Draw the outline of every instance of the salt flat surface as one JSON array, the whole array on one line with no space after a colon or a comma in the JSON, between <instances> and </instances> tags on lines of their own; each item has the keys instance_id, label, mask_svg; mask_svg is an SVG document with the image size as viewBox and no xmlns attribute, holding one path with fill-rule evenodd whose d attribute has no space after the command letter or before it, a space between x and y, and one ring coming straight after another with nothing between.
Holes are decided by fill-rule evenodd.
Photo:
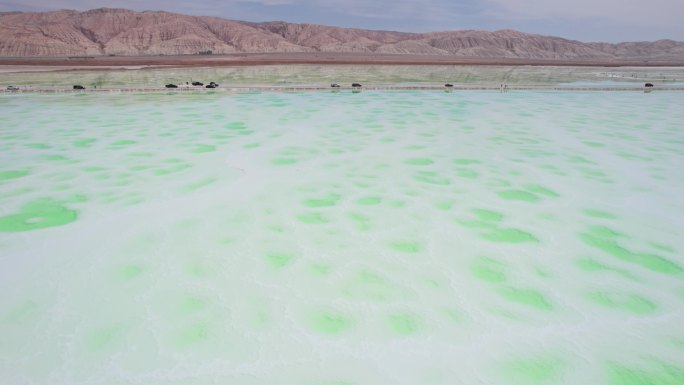
<instances>
[{"instance_id":1,"label":"salt flat surface","mask_svg":"<svg viewBox=\"0 0 684 385\"><path fill-rule=\"evenodd\" d=\"M330 83L350 84L356 82L395 86L420 85L441 85L447 82L462 84L498 85L502 83L513 85L552 85L567 84L631 86L651 82L657 86L666 85L681 85L684 81L684 67L554 67L532 66L457 66L435 65L269 65L261 66L195 68L163 68L128 70L84 70L34 73L4 73L0 65L0 86L71 86L78 83L87 87L148 86L157 86L169 83L183 84L194 81L208 82L213 81L223 85L277 85L281 86L326 85Z\"/></svg>"},{"instance_id":2,"label":"salt flat surface","mask_svg":"<svg viewBox=\"0 0 684 385\"><path fill-rule=\"evenodd\" d=\"M364 91L288 93L1 95L0 103L0 381L4 384L580 384L682 384L684 369L684 95L676 92L653 93Z\"/></svg>"}]
</instances>

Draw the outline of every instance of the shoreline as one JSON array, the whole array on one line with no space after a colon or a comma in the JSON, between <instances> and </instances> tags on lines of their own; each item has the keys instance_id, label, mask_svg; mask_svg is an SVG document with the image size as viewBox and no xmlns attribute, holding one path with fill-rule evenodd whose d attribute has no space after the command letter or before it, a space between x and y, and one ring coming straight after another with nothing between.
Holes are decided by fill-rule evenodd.
<instances>
[{"instance_id":1,"label":"shoreline","mask_svg":"<svg viewBox=\"0 0 684 385\"><path fill-rule=\"evenodd\" d=\"M497 91L501 92L518 91L573 91L577 92L588 91L594 92L599 91L633 91L647 92L658 91L684 91L684 86L665 86L649 88L634 86L615 87L587 86L582 87L572 86L542 85L507 85L504 90L500 86L488 85L454 85L448 88L442 85L402 86L375 85L371 84L359 88L347 86L342 86L338 88L331 88L330 86L314 85L288 86L258 85L223 85L218 88L212 89L190 86L184 86L176 88L154 87L111 87L89 88L78 90L66 87L23 87L18 90L8 90L0 89L0 93L10 94L17 93L137 93L162 92L166 93L185 92L204 92L208 93L223 92L237 92L274 91L279 92L324 91L338 92L343 91L350 91L355 93L363 91L405 91L409 90L420 91L443 91L447 92L462 91Z\"/></svg>"},{"instance_id":2,"label":"shoreline","mask_svg":"<svg viewBox=\"0 0 684 385\"><path fill-rule=\"evenodd\" d=\"M0 73L95 70L136 70L154 68L230 67L272 65L303 65L307 64L322 65L431 65L476 66L541 66L576 67L684 67L684 59L660 60L627 59L613 60L585 59L542 59L496 58L443 56L425 55L364 54L350 53L269 53L243 54L209 55L148 56L107 56L85 57L0 57Z\"/></svg>"}]
</instances>

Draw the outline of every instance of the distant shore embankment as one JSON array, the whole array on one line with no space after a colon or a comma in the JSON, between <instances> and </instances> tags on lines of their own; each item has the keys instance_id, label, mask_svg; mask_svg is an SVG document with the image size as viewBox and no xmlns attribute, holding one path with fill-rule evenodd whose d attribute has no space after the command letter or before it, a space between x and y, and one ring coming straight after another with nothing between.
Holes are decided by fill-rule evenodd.
<instances>
[{"instance_id":1,"label":"distant shore embankment","mask_svg":"<svg viewBox=\"0 0 684 385\"><path fill-rule=\"evenodd\" d=\"M319 64L342 65L350 64L383 65L449 65L556 66L617 67L684 67L684 59L656 60L632 59L549 59L503 58L461 57L452 56L348 53L264 53L243 54L209 55L147 56L99 56L77 57L0 57L0 72L3 66L28 66L27 71L41 67L50 67L54 70L85 69L137 69L149 67L210 67L297 64Z\"/></svg>"}]
</instances>

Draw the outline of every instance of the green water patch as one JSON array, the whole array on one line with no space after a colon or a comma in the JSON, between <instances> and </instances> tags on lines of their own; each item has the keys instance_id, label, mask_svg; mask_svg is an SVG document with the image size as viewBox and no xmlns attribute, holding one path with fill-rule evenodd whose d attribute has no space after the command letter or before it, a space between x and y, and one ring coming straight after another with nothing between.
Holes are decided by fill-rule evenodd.
<instances>
[{"instance_id":1,"label":"green water patch","mask_svg":"<svg viewBox=\"0 0 684 385\"><path fill-rule=\"evenodd\" d=\"M49 149L53 147L43 143L34 143L32 144L26 144L25 147L33 149Z\"/></svg>"},{"instance_id":2,"label":"green water patch","mask_svg":"<svg viewBox=\"0 0 684 385\"><path fill-rule=\"evenodd\" d=\"M368 216L362 214L356 213L350 213L349 216L350 219L355 222L355 226L358 231L364 231L362 232L368 231L372 229L370 216L369 218Z\"/></svg>"},{"instance_id":3,"label":"green water patch","mask_svg":"<svg viewBox=\"0 0 684 385\"><path fill-rule=\"evenodd\" d=\"M419 182L424 183L443 186L450 185L451 181L447 178L442 177L438 173L434 172L426 171L421 171L413 174L413 179Z\"/></svg>"},{"instance_id":4,"label":"green water patch","mask_svg":"<svg viewBox=\"0 0 684 385\"><path fill-rule=\"evenodd\" d=\"M529 192L521 190L506 190L498 193L498 194L502 199L516 201L521 201L533 203L537 202L541 199L539 197Z\"/></svg>"},{"instance_id":5,"label":"green water patch","mask_svg":"<svg viewBox=\"0 0 684 385\"><path fill-rule=\"evenodd\" d=\"M357 200L356 202L357 204L366 206L373 205L378 205L382 202L382 198L373 196L368 196L370 197L363 197Z\"/></svg>"},{"instance_id":6,"label":"green water patch","mask_svg":"<svg viewBox=\"0 0 684 385\"><path fill-rule=\"evenodd\" d=\"M684 339L675 337L672 337L668 339L672 345L678 349L683 350L684 350Z\"/></svg>"},{"instance_id":7,"label":"green water patch","mask_svg":"<svg viewBox=\"0 0 684 385\"><path fill-rule=\"evenodd\" d=\"M4 324L25 324L31 320L35 319L40 309L39 305L36 301L32 300L27 300L16 306L12 308L0 317L0 321Z\"/></svg>"},{"instance_id":8,"label":"green water patch","mask_svg":"<svg viewBox=\"0 0 684 385\"><path fill-rule=\"evenodd\" d=\"M410 145L405 147L406 150L416 151L419 150L423 150L427 148L426 146L422 145ZM396 141L396 139L395 138L391 138L393 139L392 142Z\"/></svg>"},{"instance_id":9,"label":"green water patch","mask_svg":"<svg viewBox=\"0 0 684 385\"><path fill-rule=\"evenodd\" d=\"M618 242L618 238L623 237L623 235L616 232L611 229L604 226L592 226L584 233L580 234L580 239L586 244L594 248L598 249L623 261L639 265L647 269L661 273L672 274L677 274L682 272L682 268L676 263L656 254L634 252L623 247Z\"/></svg>"},{"instance_id":10,"label":"green water patch","mask_svg":"<svg viewBox=\"0 0 684 385\"><path fill-rule=\"evenodd\" d=\"M393 298L400 298L402 294L400 288L388 281L379 274L368 269L364 269L356 274L349 280L344 285L342 292L345 296L358 300L378 302L385 302Z\"/></svg>"},{"instance_id":11,"label":"green water patch","mask_svg":"<svg viewBox=\"0 0 684 385\"><path fill-rule=\"evenodd\" d=\"M532 234L522 230L513 228L494 228L485 233L481 233L480 237L486 240L499 243L536 243L540 241Z\"/></svg>"},{"instance_id":12,"label":"green water patch","mask_svg":"<svg viewBox=\"0 0 684 385\"><path fill-rule=\"evenodd\" d=\"M85 148L92 147L93 145L97 140L93 138L82 138L76 140L72 142L73 146L79 148Z\"/></svg>"},{"instance_id":13,"label":"green water patch","mask_svg":"<svg viewBox=\"0 0 684 385\"><path fill-rule=\"evenodd\" d=\"M541 292L533 289L529 289L510 287L502 287L497 290L497 292L500 296L509 301L535 308L536 310L550 311L554 308Z\"/></svg>"},{"instance_id":14,"label":"green water patch","mask_svg":"<svg viewBox=\"0 0 684 385\"><path fill-rule=\"evenodd\" d=\"M153 171L153 174L157 176L164 176L181 172L187 169L192 167L192 165L188 163L182 162L184 163L173 163L173 165L168 167L162 168L157 168L157 169Z\"/></svg>"},{"instance_id":15,"label":"green water patch","mask_svg":"<svg viewBox=\"0 0 684 385\"><path fill-rule=\"evenodd\" d=\"M676 251L673 247L663 244L655 242L649 242L650 245L662 251L670 253L675 253Z\"/></svg>"},{"instance_id":16,"label":"green water patch","mask_svg":"<svg viewBox=\"0 0 684 385\"><path fill-rule=\"evenodd\" d=\"M475 179L479 177L479 173L475 171L470 169L461 168L456 170L456 175L463 178L471 179Z\"/></svg>"},{"instance_id":17,"label":"green water patch","mask_svg":"<svg viewBox=\"0 0 684 385\"><path fill-rule=\"evenodd\" d=\"M658 361L656 361L647 366L631 367L615 363L610 363L607 368L607 374L610 385L681 385L684 380L684 368L674 365Z\"/></svg>"},{"instance_id":18,"label":"green water patch","mask_svg":"<svg viewBox=\"0 0 684 385\"><path fill-rule=\"evenodd\" d=\"M594 291L589 293L585 297L590 301L609 309L622 312L625 311L638 315L642 315L652 313L657 310L657 306L652 302L645 298L634 294L613 292Z\"/></svg>"},{"instance_id":19,"label":"green water patch","mask_svg":"<svg viewBox=\"0 0 684 385\"><path fill-rule=\"evenodd\" d=\"M483 209L472 209L471 212L476 216L478 221L485 223L492 224L502 221L504 217L501 213L495 211Z\"/></svg>"},{"instance_id":20,"label":"green water patch","mask_svg":"<svg viewBox=\"0 0 684 385\"><path fill-rule=\"evenodd\" d=\"M292 158L276 158L271 161L272 165L281 166L286 166L296 164L299 160L300 159Z\"/></svg>"},{"instance_id":21,"label":"green water patch","mask_svg":"<svg viewBox=\"0 0 684 385\"><path fill-rule=\"evenodd\" d=\"M286 228L284 226L280 225L269 225L264 228L269 231L281 234L286 232Z\"/></svg>"},{"instance_id":22,"label":"green water patch","mask_svg":"<svg viewBox=\"0 0 684 385\"><path fill-rule=\"evenodd\" d=\"M66 164L69 164L78 163L78 161L69 158L62 155L46 155L44 158L45 160L53 162L62 162Z\"/></svg>"},{"instance_id":23,"label":"green water patch","mask_svg":"<svg viewBox=\"0 0 684 385\"><path fill-rule=\"evenodd\" d=\"M570 156L567 160L571 163L579 164L596 165L596 163L592 161L590 161L585 158L578 156Z\"/></svg>"},{"instance_id":24,"label":"green water patch","mask_svg":"<svg viewBox=\"0 0 684 385\"><path fill-rule=\"evenodd\" d=\"M291 264L295 257L292 253L277 252L272 253L266 253L265 258L266 262L272 267L280 269L285 267Z\"/></svg>"},{"instance_id":25,"label":"green water patch","mask_svg":"<svg viewBox=\"0 0 684 385\"><path fill-rule=\"evenodd\" d=\"M195 153L204 153L213 152L217 149L214 145L200 144L196 144L190 148L190 152Z\"/></svg>"},{"instance_id":26,"label":"green water patch","mask_svg":"<svg viewBox=\"0 0 684 385\"><path fill-rule=\"evenodd\" d=\"M144 271L143 267L136 265L127 265L119 267L115 271L115 277L119 280L123 282L131 281L141 276Z\"/></svg>"},{"instance_id":27,"label":"green water patch","mask_svg":"<svg viewBox=\"0 0 684 385\"><path fill-rule=\"evenodd\" d=\"M14 170L0 171L0 181L2 181L20 178L26 176L30 174L29 170L24 169L22 170Z\"/></svg>"},{"instance_id":28,"label":"green water patch","mask_svg":"<svg viewBox=\"0 0 684 385\"><path fill-rule=\"evenodd\" d=\"M215 273L214 265L198 259L194 259L186 263L184 267L184 273L194 279L204 280Z\"/></svg>"},{"instance_id":29,"label":"green water patch","mask_svg":"<svg viewBox=\"0 0 684 385\"><path fill-rule=\"evenodd\" d=\"M400 336L406 336L415 334L419 331L420 325L417 317L412 314L408 313L404 313L402 314L396 314L390 315L386 318L386 322L387 326L392 334Z\"/></svg>"},{"instance_id":30,"label":"green water patch","mask_svg":"<svg viewBox=\"0 0 684 385\"><path fill-rule=\"evenodd\" d=\"M643 156L632 153L626 152L618 152L617 155L618 156L624 159L632 161L651 162L654 160L652 157Z\"/></svg>"},{"instance_id":31,"label":"green water patch","mask_svg":"<svg viewBox=\"0 0 684 385\"><path fill-rule=\"evenodd\" d=\"M65 225L75 221L78 216L77 211L65 207L62 202L57 201L50 199L38 199L30 202L24 205L19 213L9 215L0 218L0 232L21 232Z\"/></svg>"},{"instance_id":32,"label":"green water patch","mask_svg":"<svg viewBox=\"0 0 684 385\"><path fill-rule=\"evenodd\" d=\"M175 308L175 313L181 316L190 316L198 313L208 308L208 302L206 299L194 296L185 296L177 301Z\"/></svg>"},{"instance_id":33,"label":"green water patch","mask_svg":"<svg viewBox=\"0 0 684 385\"><path fill-rule=\"evenodd\" d=\"M121 325L115 325L95 330L87 335L85 343L87 349L92 352L107 350L113 347L116 343L121 341L125 335L126 329Z\"/></svg>"},{"instance_id":34,"label":"green water patch","mask_svg":"<svg viewBox=\"0 0 684 385\"><path fill-rule=\"evenodd\" d=\"M308 213L304 214L297 215L297 219L301 222L307 224L314 224L312 225L321 224L325 224L330 222L331 221L327 217L320 213Z\"/></svg>"},{"instance_id":35,"label":"green water patch","mask_svg":"<svg viewBox=\"0 0 684 385\"><path fill-rule=\"evenodd\" d=\"M545 268L540 266L536 266L533 270L536 275L541 278L545 278L546 279L551 278L554 276L551 272L551 270Z\"/></svg>"},{"instance_id":36,"label":"green water patch","mask_svg":"<svg viewBox=\"0 0 684 385\"><path fill-rule=\"evenodd\" d=\"M638 278L627 270L609 266L589 258L584 258L586 259L581 259L576 262L576 266L580 269L584 271L591 272L609 272L616 273L626 278L631 280L638 281Z\"/></svg>"},{"instance_id":37,"label":"green water patch","mask_svg":"<svg viewBox=\"0 0 684 385\"><path fill-rule=\"evenodd\" d=\"M594 209L586 209L582 212L586 215L593 218L606 219L617 219L616 215L605 211Z\"/></svg>"},{"instance_id":38,"label":"green water patch","mask_svg":"<svg viewBox=\"0 0 684 385\"><path fill-rule=\"evenodd\" d=\"M208 341L211 337L209 325L200 323L200 324L191 325L177 332L174 339L175 345L182 348L193 346L204 342Z\"/></svg>"},{"instance_id":39,"label":"green water patch","mask_svg":"<svg viewBox=\"0 0 684 385\"><path fill-rule=\"evenodd\" d=\"M335 194L331 194L324 197L319 198L315 199L308 199L303 201L303 205L309 207L313 208L326 207L331 207L336 205L341 199L341 195Z\"/></svg>"},{"instance_id":40,"label":"green water patch","mask_svg":"<svg viewBox=\"0 0 684 385\"><path fill-rule=\"evenodd\" d=\"M605 173L602 171L594 168L586 167L578 167L577 169L579 170L582 175L588 179L603 180L607 177Z\"/></svg>"},{"instance_id":41,"label":"green water patch","mask_svg":"<svg viewBox=\"0 0 684 385\"><path fill-rule=\"evenodd\" d=\"M441 202L437 202L435 205L436 208L443 211L449 211L454 206L454 202L452 201L443 201Z\"/></svg>"},{"instance_id":42,"label":"green water patch","mask_svg":"<svg viewBox=\"0 0 684 385\"><path fill-rule=\"evenodd\" d=\"M0 199L2 199L20 196L27 194L35 190L31 188L21 188L15 190L4 192L0 192Z\"/></svg>"},{"instance_id":43,"label":"green water patch","mask_svg":"<svg viewBox=\"0 0 684 385\"><path fill-rule=\"evenodd\" d=\"M559 383L562 379L567 365L562 361L553 357L535 357L533 358L512 360L503 364L500 373L501 377L505 379L505 383L538 385Z\"/></svg>"},{"instance_id":44,"label":"green water patch","mask_svg":"<svg viewBox=\"0 0 684 385\"><path fill-rule=\"evenodd\" d=\"M540 185L536 184L526 184L522 186L526 190L536 194L545 196L551 198L556 198L560 197L560 195L554 191L550 189Z\"/></svg>"},{"instance_id":45,"label":"green water patch","mask_svg":"<svg viewBox=\"0 0 684 385\"><path fill-rule=\"evenodd\" d=\"M480 237L491 242L502 243L535 243L540 241L534 235L520 229L499 227L499 222L503 221L503 215L497 212L483 209L474 209L470 211L476 216L477 220L459 220L460 224L466 227L474 229L482 229L486 231L479 234Z\"/></svg>"},{"instance_id":46,"label":"green water patch","mask_svg":"<svg viewBox=\"0 0 684 385\"><path fill-rule=\"evenodd\" d=\"M133 145L137 143L137 141L131 140L119 140L112 143L112 146L120 147Z\"/></svg>"},{"instance_id":47,"label":"green water patch","mask_svg":"<svg viewBox=\"0 0 684 385\"><path fill-rule=\"evenodd\" d=\"M394 250L404 253L418 253L422 251L424 247L420 242L402 241L397 242L393 242L389 244L389 247Z\"/></svg>"},{"instance_id":48,"label":"green water patch","mask_svg":"<svg viewBox=\"0 0 684 385\"><path fill-rule=\"evenodd\" d=\"M311 275L318 277L322 277L327 276L331 272L332 268L330 265L323 263L316 263L309 266L309 270Z\"/></svg>"},{"instance_id":49,"label":"green water patch","mask_svg":"<svg viewBox=\"0 0 684 385\"><path fill-rule=\"evenodd\" d=\"M420 166L425 166L434 164L434 161L428 158L413 158L409 159L408 159L403 162L409 165Z\"/></svg>"},{"instance_id":50,"label":"green water patch","mask_svg":"<svg viewBox=\"0 0 684 385\"><path fill-rule=\"evenodd\" d=\"M338 335L349 331L353 325L353 319L340 312L332 310L319 310L309 316L309 324L313 331L324 334L331 335Z\"/></svg>"},{"instance_id":51,"label":"green water patch","mask_svg":"<svg viewBox=\"0 0 684 385\"><path fill-rule=\"evenodd\" d=\"M505 265L494 259L486 257L479 257L471 264L470 271L474 277L487 282L496 283L504 282L506 279L505 269L506 269Z\"/></svg>"},{"instance_id":52,"label":"green water patch","mask_svg":"<svg viewBox=\"0 0 684 385\"><path fill-rule=\"evenodd\" d=\"M215 177L208 177L203 179L202 179L195 182L189 183L182 186L180 188L181 191L193 191L212 184L219 180Z\"/></svg>"}]
</instances>

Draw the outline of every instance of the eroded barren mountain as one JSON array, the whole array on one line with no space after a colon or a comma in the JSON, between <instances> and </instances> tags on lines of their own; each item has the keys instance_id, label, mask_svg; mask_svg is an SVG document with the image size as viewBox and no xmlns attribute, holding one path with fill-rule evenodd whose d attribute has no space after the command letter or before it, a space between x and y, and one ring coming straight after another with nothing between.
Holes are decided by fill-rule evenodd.
<instances>
[{"instance_id":1,"label":"eroded barren mountain","mask_svg":"<svg viewBox=\"0 0 684 385\"><path fill-rule=\"evenodd\" d=\"M123 9L102 8L83 12L69 10L39 13L10 12L0 13L0 56L167 55L210 53L216 54L248 52L264 53L279 52L344 52L459 56L464 57L557 59L669 59L684 58L684 43L670 40L661 40L653 42L605 43L586 43L555 37L536 35L510 30L502 30L493 32L469 30L425 33L411 33L343 28L319 25L278 22L253 23L209 17L190 16L158 11L135 12Z\"/></svg>"}]
</instances>

